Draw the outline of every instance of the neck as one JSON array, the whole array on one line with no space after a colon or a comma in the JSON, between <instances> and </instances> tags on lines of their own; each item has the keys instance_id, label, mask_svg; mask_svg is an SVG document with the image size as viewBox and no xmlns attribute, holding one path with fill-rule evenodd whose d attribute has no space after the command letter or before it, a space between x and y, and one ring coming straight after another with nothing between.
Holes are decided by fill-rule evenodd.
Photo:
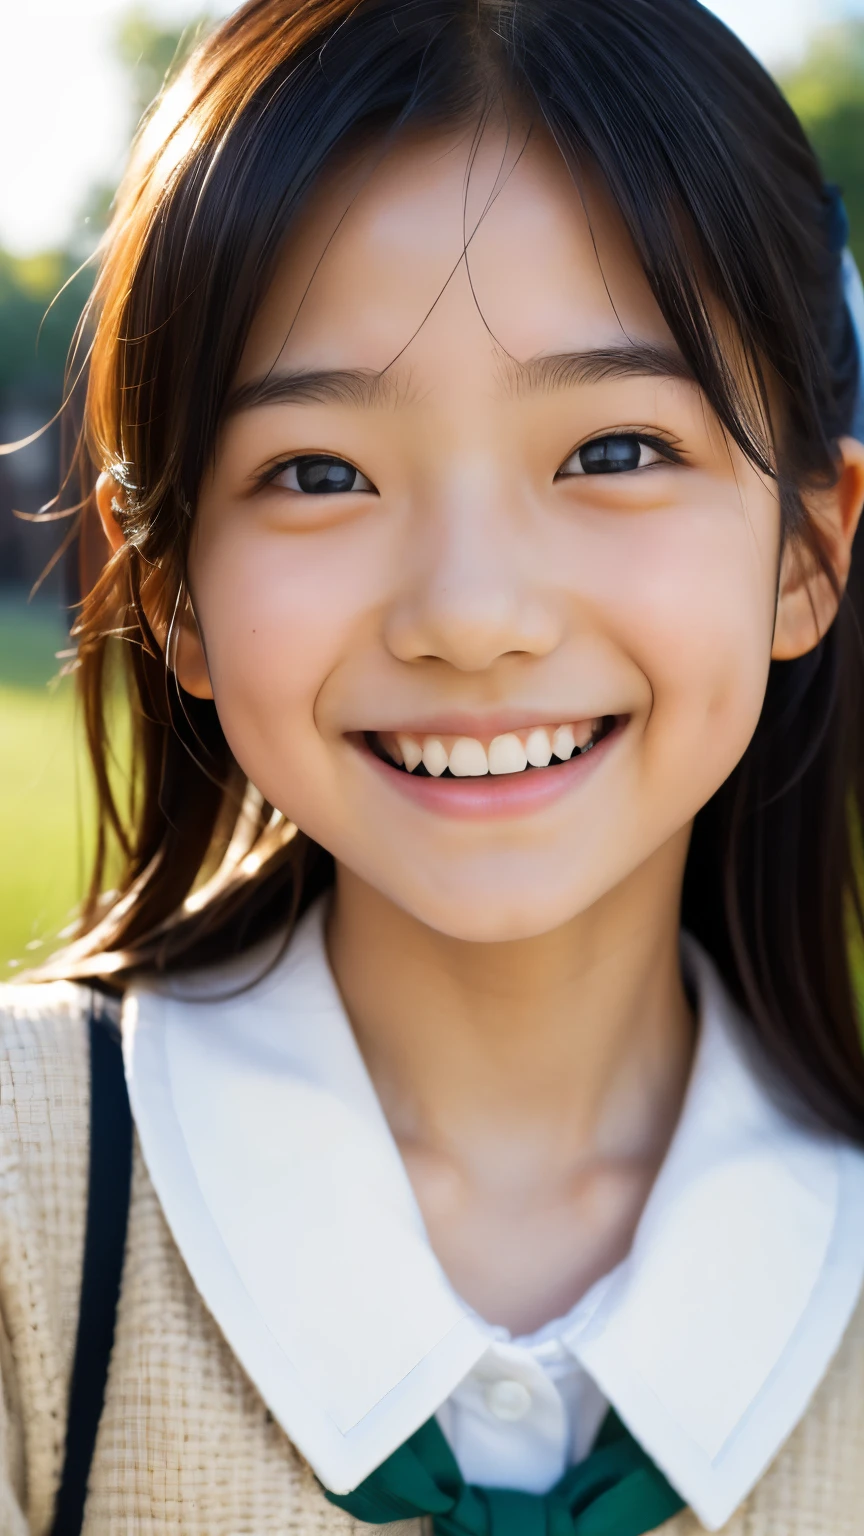
<instances>
[{"instance_id":1,"label":"neck","mask_svg":"<svg viewBox=\"0 0 864 1536\"><path fill-rule=\"evenodd\" d=\"M686 840L667 846L613 893L551 933L512 943L468 943L432 930L340 867L327 937L331 963L360 1047L443 1262L448 1243L446 1230L434 1237L439 1216L445 1228L461 1204L472 1203L474 1224L497 1203L506 1209L510 1230L520 1211L571 1200L599 1179L614 1232L601 1222L596 1263L587 1263L586 1284L625 1251L677 1120L692 1058L693 1028L678 963L678 913ZM517 1322L539 1315L555 1302L550 1298L510 1309ZM606 1197L611 1173L626 1181L627 1199ZM484 1287L470 1279L461 1288L477 1306Z\"/></svg>"},{"instance_id":2,"label":"neck","mask_svg":"<svg viewBox=\"0 0 864 1536\"><path fill-rule=\"evenodd\" d=\"M571 1142L588 1149L663 1139L670 1098L676 1114L692 1048L692 1028L678 963L678 891L673 848L663 850L671 870L643 866L628 884L560 928L530 939L496 944L467 943L432 930L341 868L327 937L331 960L361 1050L395 1131L419 1139L460 1144L501 1127L509 1138L519 1124L540 1119L557 1138L563 1121ZM665 874L668 900L658 901L658 873Z\"/></svg>"}]
</instances>

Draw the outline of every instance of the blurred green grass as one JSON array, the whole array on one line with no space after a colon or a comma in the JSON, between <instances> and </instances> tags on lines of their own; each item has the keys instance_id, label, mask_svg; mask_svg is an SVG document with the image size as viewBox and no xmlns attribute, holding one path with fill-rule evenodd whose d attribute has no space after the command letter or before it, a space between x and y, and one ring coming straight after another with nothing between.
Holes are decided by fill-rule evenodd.
<instances>
[{"instance_id":1,"label":"blurred green grass","mask_svg":"<svg viewBox=\"0 0 864 1536\"><path fill-rule=\"evenodd\" d=\"M48 601L28 604L22 596L0 595L0 979L13 977L17 966L35 964L56 944L60 930L69 923L85 884L88 818L88 798L81 793L84 762L72 680L56 678L61 664L55 654L68 644L62 613Z\"/></svg>"}]
</instances>

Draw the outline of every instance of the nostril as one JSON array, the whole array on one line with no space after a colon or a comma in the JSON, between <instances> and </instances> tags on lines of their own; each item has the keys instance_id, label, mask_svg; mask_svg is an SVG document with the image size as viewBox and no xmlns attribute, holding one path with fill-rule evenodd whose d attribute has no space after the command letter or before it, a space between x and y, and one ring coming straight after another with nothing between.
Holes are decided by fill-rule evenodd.
<instances>
[{"instance_id":1,"label":"nostril","mask_svg":"<svg viewBox=\"0 0 864 1536\"><path fill-rule=\"evenodd\" d=\"M507 591L505 582L499 590L489 591L489 572L484 581L456 590L426 592L396 605L386 618L384 642L395 659L412 663L444 662L459 672L485 672L503 658L511 661L543 658L555 650L562 637L562 618L555 608Z\"/></svg>"}]
</instances>

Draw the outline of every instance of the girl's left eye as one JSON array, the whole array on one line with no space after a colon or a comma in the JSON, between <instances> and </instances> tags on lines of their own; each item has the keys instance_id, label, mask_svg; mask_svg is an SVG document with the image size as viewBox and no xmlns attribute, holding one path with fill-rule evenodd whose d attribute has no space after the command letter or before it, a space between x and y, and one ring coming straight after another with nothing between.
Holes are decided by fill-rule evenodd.
<instances>
[{"instance_id":1,"label":"girl's left eye","mask_svg":"<svg viewBox=\"0 0 864 1536\"><path fill-rule=\"evenodd\" d=\"M573 453L558 470L556 478L584 475L619 473L631 471L673 461L673 453L664 445L660 445L653 439L635 434L621 433L591 440Z\"/></svg>"},{"instance_id":2,"label":"girl's left eye","mask_svg":"<svg viewBox=\"0 0 864 1536\"><path fill-rule=\"evenodd\" d=\"M276 472L268 477L268 483L292 491L307 495L342 494L353 492L373 492L374 488L369 480L349 462L328 455L303 455L281 465Z\"/></svg>"}]
</instances>

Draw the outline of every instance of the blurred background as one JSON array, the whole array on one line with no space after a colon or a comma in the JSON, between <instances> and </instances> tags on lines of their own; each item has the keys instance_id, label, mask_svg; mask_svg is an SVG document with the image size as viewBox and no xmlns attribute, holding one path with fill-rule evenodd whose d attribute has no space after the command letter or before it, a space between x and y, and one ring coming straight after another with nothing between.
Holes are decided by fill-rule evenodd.
<instances>
[{"instance_id":1,"label":"blurred background","mask_svg":"<svg viewBox=\"0 0 864 1536\"><path fill-rule=\"evenodd\" d=\"M128 144L142 113L198 35L234 8L224 0L213 0L205 12L189 0L159 0L131 7L124 0L5 0L0 68L0 443L18 442L51 421L61 404L66 353L92 278L92 253L105 226ZM0 979L43 957L71 920L86 875L91 811L71 678L61 676L75 591L74 563L58 553L66 524L26 520L51 501L58 488L60 436L56 423L17 453L0 456ZM864 268L864 0L717 0L710 7L741 35L779 80L814 140L829 179L840 182L851 218L853 249Z\"/></svg>"}]
</instances>

